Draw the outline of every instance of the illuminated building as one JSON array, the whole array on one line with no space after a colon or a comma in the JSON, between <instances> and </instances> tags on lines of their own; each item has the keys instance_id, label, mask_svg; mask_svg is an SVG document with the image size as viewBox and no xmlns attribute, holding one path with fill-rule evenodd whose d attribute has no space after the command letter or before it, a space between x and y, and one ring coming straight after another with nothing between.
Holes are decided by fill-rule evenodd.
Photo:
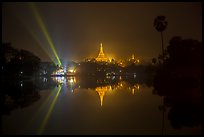
<instances>
[{"instance_id":1,"label":"illuminated building","mask_svg":"<svg viewBox=\"0 0 204 137\"><path fill-rule=\"evenodd\" d=\"M97 56L96 61L103 62L108 62L109 60L106 56L103 51L103 49L102 42L100 46L100 51L98 57Z\"/></svg>"},{"instance_id":2,"label":"illuminated building","mask_svg":"<svg viewBox=\"0 0 204 137\"><path fill-rule=\"evenodd\" d=\"M63 68L61 68L57 69L56 71L54 71L52 75L64 75L65 73Z\"/></svg>"},{"instance_id":3,"label":"illuminated building","mask_svg":"<svg viewBox=\"0 0 204 137\"><path fill-rule=\"evenodd\" d=\"M70 67L69 69L68 67L67 76L71 75L69 76L72 76L76 74L76 68L74 67Z\"/></svg>"}]
</instances>

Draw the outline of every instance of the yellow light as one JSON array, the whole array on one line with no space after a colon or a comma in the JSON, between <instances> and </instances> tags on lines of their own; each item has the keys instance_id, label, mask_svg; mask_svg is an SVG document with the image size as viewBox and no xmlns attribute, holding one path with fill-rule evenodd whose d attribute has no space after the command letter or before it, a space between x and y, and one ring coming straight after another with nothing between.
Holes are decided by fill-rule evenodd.
<instances>
[{"instance_id":1,"label":"yellow light","mask_svg":"<svg viewBox=\"0 0 204 137\"><path fill-rule=\"evenodd\" d=\"M70 83L74 83L74 80L72 79L71 78Z\"/></svg>"},{"instance_id":2,"label":"yellow light","mask_svg":"<svg viewBox=\"0 0 204 137\"><path fill-rule=\"evenodd\" d=\"M71 84L76 83L76 78L74 77L72 77L67 81Z\"/></svg>"},{"instance_id":3,"label":"yellow light","mask_svg":"<svg viewBox=\"0 0 204 137\"><path fill-rule=\"evenodd\" d=\"M101 42L100 45L100 49L98 57L97 56L96 61L102 62L100 61L104 62L108 62L109 60L106 56L103 51L103 47Z\"/></svg>"},{"instance_id":4,"label":"yellow light","mask_svg":"<svg viewBox=\"0 0 204 137\"><path fill-rule=\"evenodd\" d=\"M138 90L140 89L140 88L139 84L135 84L137 85L134 85L134 88Z\"/></svg>"},{"instance_id":5,"label":"yellow light","mask_svg":"<svg viewBox=\"0 0 204 137\"><path fill-rule=\"evenodd\" d=\"M52 77L55 82L56 80L56 82L61 84L65 82L65 78L63 77Z\"/></svg>"},{"instance_id":6,"label":"yellow light","mask_svg":"<svg viewBox=\"0 0 204 137\"><path fill-rule=\"evenodd\" d=\"M50 46L57 60L59 66L61 66L61 61L60 61L54 45L48 32L45 26L39 13L38 12L36 7L34 3L30 3L30 6L35 17L37 21L37 22L39 25Z\"/></svg>"},{"instance_id":7,"label":"yellow light","mask_svg":"<svg viewBox=\"0 0 204 137\"><path fill-rule=\"evenodd\" d=\"M110 90L110 87L109 86L106 86L102 87L96 87L96 89L95 89L99 95L100 99L100 105L102 108L103 104L103 99L106 92Z\"/></svg>"},{"instance_id":8,"label":"yellow light","mask_svg":"<svg viewBox=\"0 0 204 137\"><path fill-rule=\"evenodd\" d=\"M132 92L133 96L134 95L134 91L135 91L133 87Z\"/></svg>"},{"instance_id":9,"label":"yellow light","mask_svg":"<svg viewBox=\"0 0 204 137\"><path fill-rule=\"evenodd\" d=\"M72 73L75 71L71 69L71 70L68 71Z\"/></svg>"},{"instance_id":10,"label":"yellow light","mask_svg":"<svg viewBox=\"0 0 204 137\"><path fill-rule=\"evenodd\" d=\"M139 84L136 85L138 86L136 86L139 91L140 86L139 88Z\"/></svg>"},{"instance_id":11,"label":"yellow light","mask_svg":"<svg viewBox=\"0 0 204 137\"><path fill-rule=\"evenodd\" d=\"M133 53L132 56L132 60L136 59L135 58Z\"/></svg>"}]
</instances>

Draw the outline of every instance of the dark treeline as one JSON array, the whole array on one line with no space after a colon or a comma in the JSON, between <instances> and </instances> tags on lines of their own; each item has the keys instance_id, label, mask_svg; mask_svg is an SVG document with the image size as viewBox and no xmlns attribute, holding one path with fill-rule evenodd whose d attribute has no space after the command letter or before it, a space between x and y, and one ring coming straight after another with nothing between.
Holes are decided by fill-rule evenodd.
<instances>
[{"instance_id":1,"label":"dark treeline","mask_svg":"<svg viewBox=\"0 0 204 137\"><path fill-rule=\"evenodd\" d=\"M169 108L168 119L170 120L171 124L174 128L178 128L196 126L201 124L202 111L201 110L202 106L201 105L202 100L201 96L202 64L202 43L196 40L190 39L183 39L180 37L173 37L170 41L168 47L165 49L164 56L160 55L157 60L155 57L152 61L157 65L157 69L156 74L153 81L153 86L154 88L153 93L163 97L163 107L159 107L163 111L165 111L165 108Z\"/></svg>"},{"instance_id":2,"label":"dark treeline","mask_svg":"<svg viewBox=\"0 0 204 137\"><path fill-rule=\"evenodd\" d=\"M39 69L40 61L41 61L39 57L35 56L33 53L26 50L21 49L21 50L16 49L11 46L11 43L3 43L2 46L2 55L3 55L1 60L3 61L2 66L1 71L2 69L2 75L4 79L16 79L28 77L32 77L32 76L36 75Z\"/></svg>"},{"instance_id":3,"label":"dark treeline","mask_svg":"<svg viewBox=\"0 0 204 137\"><path fill-rule=\"evenodd\" d=\"M76 75L82 77L92 76L94 77L101 78L105 78L108 76L120 76L124 78L128 78L129 79L137 77L137 79L142 80L140 81L145 81L147 80L149 84L148 85L152 84L153 83L149 81L151 80L152 82L154 76L156 68L156 65L151 63L147 64L144 64L136 63L133 61L128 61L126 66L122 66L118 63L116 61L112 62L98 62L93 60L91 61L80 62L80 63L76 65Z\"/></svg>"},{"instance_id":4,"label":"dark treeline","mask_svg":"<svg viewBox=\"0 0 204 137\"><path fill-rule=\"evenodd\" d=\"M52 62L41 62L40 58L34 55L33 53L26 50L20 50L16 49L11 46L11 43L3 43L2 45L3 49L2 66L2 72L4 79L15 79L13 78L19 79L32 78L35 76L51 76L56 70L61 69ZM63 63L68 65L66 67L70 66L70 65L75 67L76 68L76 72L75 74L79 76L97 76L104 77L108 75L110 76L117 75L123 75L132 76L137 73L137 76L141 75L141 76L145 75L150 72L154 66L149 65L145 65L133 63L128 63L130 64L125 67L121 67L118 63L115 62L111 63L90 61L92 62L81 61L83 62L75 63L77 62L65 63Z\"/></svg>"},{"instance_id":5,"label":"dark treeline","mask_svg":"<svg viewBox=\"0 0 204 137\"><path fill-rule=\"evenodd\" d=\"M40 60L41 59L33 54L33 53L26 50L20 49L16 49L11 46L11 43L3 43L1 47L1 91L2 111L1 109L2 114L10 114L10 111L17 108L21 108L26 107L32 104L38 100L40 99L39 89L40 89L34 81L33 78L37 73L39 69Z\"/></svg>"}]
</instances>

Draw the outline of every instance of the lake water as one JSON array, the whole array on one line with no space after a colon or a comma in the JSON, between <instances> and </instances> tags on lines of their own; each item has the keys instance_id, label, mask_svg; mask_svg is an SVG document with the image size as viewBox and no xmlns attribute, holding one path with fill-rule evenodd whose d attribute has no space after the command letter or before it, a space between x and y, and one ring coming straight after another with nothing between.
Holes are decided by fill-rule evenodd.
<instances>
[{"instance_id":1,"label":"lake water","mask_svg":"<svg viewBox=\"0 0 204 137\"><path fill-rule=\"evenodd\" d=\"M91 77L84 78L74 77L54 77L51 79L45 78L41 78L41 81L35 83L33 88L31 85L26 86L26 82L22 81L18 83L19 87L19 92L18 99L13 99L8 95L7 100L7 104L14 102L19 105L14 105L7 110L6 114L2 114L2 133L5 134L117 134L152 135L158 135L165 134L163 135L179 134L192 135L201 134L201 125L193 127L183 127L180 129L176 129L171 126L171 122L168 118L169 107L164 113L159 107L163 104L163 97L153 94L153 87L146 84L136 78L131 79L120 77L111 77L103 79L98 79Z\"/></svg>"}]
</instances>

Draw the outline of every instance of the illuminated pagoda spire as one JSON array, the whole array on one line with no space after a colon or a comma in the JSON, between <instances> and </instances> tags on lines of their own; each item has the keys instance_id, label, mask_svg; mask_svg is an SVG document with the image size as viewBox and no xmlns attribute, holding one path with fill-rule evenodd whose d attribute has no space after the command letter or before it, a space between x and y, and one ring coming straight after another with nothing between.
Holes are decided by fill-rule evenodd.
<instances>
[{"instance_id":1,"label":"illuminated pagoda spire","mask_svg":"<svg viewBox=\"0 0 204 137\"><path fill-rule=\"evenodd\" d=\"M105 55L103 51L103 47L101 42L100 47L100 51L98 57L97 56L96 61L98 61L107 62L108 60L108 59Z\"/></svg>"}]
</instances>

